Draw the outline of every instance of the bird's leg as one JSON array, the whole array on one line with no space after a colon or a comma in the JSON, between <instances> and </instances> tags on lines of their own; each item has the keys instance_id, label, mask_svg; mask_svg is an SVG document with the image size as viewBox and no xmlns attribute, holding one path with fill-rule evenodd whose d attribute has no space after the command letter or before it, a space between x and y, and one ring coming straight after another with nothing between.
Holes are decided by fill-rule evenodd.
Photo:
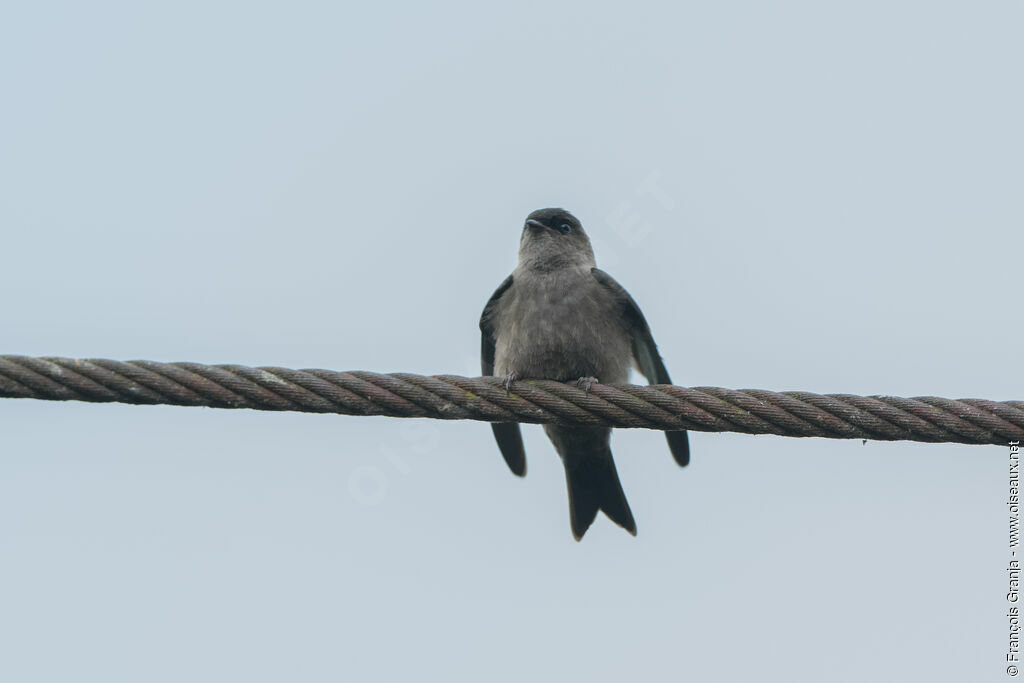
<instances>
[{"instance_id":1,"label":"bird's leg","mask_svg":"<svg viewBox=\"0 0 1024 683\"><path fill-rule=\"evenodd\" d=\"M513 382L517 380L519 377L518 373L513 370L506 375L503 382L503 383L507 396L510 391L511 386Z\"/></svg>"},{"instance_id":2,"label":"bird's leg","mask_svg":"<svg viewBox=\"0 0 1024 683\"><path fill-rule=\"evenodd\" d=\"M578 388L583 388L586 394L589 394L591 387L594 383L599 383L598 378L591 376L587 377L580 377L576 383Z\"/></svg>"}]
</instances>

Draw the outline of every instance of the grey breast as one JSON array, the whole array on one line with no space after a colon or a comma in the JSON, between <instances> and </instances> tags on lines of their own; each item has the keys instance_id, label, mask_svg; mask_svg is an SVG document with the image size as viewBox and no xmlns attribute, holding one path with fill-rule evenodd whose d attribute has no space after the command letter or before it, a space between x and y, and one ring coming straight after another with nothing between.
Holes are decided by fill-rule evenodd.
<instances>
[{"instance_id":1,"label":"grey breast","mask_svg":"<svg viewBox=\"0 0 1024 683\"><path fill-rule=\"evenodd\" d=\"M626 382L631 361L630 339L614 301L609 292L594 279L589 269L561 270L554 273L515 273L512 286L500 303L497 324L495 374L501 376L514 371L524 378L542 378L566 381L591 375L606 383Z\"/></svg>"}]
</instances>

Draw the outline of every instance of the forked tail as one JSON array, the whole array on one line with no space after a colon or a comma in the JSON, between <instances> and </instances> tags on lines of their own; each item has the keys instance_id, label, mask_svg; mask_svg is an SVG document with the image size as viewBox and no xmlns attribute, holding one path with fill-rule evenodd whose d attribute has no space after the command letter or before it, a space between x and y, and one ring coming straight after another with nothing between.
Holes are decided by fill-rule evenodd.
<instances>
[{"instance_id":1,"label":"forked tail","mask_svg":"<svg viewBox=\"0 0 1024 683\"><path fill-rule=\"evenodd\" d=\"M603 452L597 454L593 453L580 457L563 457L568 489L571 525L574 537L579 541L593 522L599 509L602 510L609 518L635 536L636 532L635 522L620 482L610 450L606 447Z\"/></svg>"}]
</instances>

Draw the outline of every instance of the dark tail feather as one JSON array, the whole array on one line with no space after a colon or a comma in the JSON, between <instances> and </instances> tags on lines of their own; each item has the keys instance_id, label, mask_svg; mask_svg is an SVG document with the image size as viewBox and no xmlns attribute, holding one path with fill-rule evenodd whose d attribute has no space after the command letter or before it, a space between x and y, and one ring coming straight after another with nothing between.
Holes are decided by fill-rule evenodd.
<instances>
[{"instance_id":1,"label":"dark tail feather","mask_svg":"<svg viewBox=\"0 0 1024 683\"><path fill-rule=\"evenodd\" d=\"M585 458L573 463L576 467L570 467L570 462L565 462L569 501L571 526L575 539L579 541L593 522L599 509L604 511L609 518L635 536L636 532L635 522L621 485L614 462L609 451L606 456Z\"/></svg>"}]
</instances>

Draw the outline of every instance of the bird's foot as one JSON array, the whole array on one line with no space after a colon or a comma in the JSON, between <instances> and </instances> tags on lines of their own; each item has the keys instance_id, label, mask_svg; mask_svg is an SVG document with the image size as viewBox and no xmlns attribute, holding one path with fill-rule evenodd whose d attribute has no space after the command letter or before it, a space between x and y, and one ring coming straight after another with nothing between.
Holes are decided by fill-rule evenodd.
<instances>
[{"instance_id":1,"label":"bird's foot","mask_svg":"<svg viewBox=\"0 0 1024 683\"><path fill-rule=\"evenodd\" d=\"M586 394L589 394L591 387L594 383L599 383L598 378L590 376L591 377L580 377L576 383L578 388L582 388Z\"/></svg>"},{"instance_id":2,"label":"bird's foot","mask_svg":"<svg viewBox=\"0 0 1024 683\"><path fill-rule=\"evenodd\" d=\"M505 377L502 384L506 391L507 396L509 394L512 383L518 379L519 375L514 371L510 371Z\"/></svg>"}]
</instances>

